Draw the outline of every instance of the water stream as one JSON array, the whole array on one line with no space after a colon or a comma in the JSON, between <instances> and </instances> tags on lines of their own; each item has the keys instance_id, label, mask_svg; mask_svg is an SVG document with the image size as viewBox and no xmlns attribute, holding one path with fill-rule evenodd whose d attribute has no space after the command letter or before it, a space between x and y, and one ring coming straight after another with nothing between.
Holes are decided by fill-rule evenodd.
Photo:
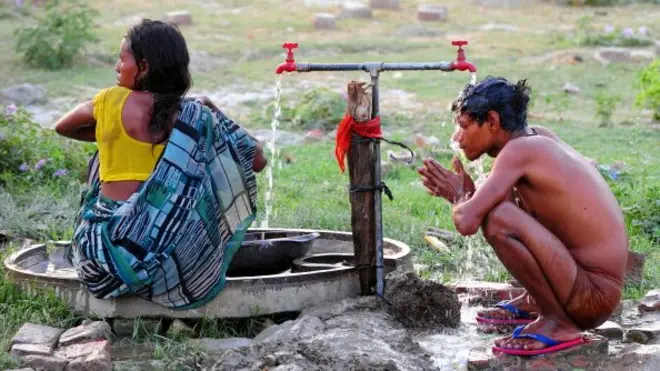
<instances>
[{"instance_id":1,"label":"water stream","mask_svg":"<svg viewBox=\"0 0 660 371\"><path fill-rule=\"evenodd\" d=\"M268 185L266 189L264 198L265 210L265 214L260 226L262 228L269 228L269 220L273 210L274 195L273 184L273 170L277 163L279 155L279 150L276 146L277 133L281 112L281 77L279 74L276 79L275 96L275 110L271 126L272 134L271 139L268 143L269 157L270 155L269 163L266 169L266 174Z\"/></svg>"}]
</instances>

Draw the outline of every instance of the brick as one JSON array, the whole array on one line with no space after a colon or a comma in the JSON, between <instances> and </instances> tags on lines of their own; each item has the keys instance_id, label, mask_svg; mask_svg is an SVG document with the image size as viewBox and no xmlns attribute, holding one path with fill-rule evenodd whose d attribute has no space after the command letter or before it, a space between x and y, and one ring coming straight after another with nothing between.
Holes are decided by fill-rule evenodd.
<instances>
[{"instance_id":1,"label":"brick","mask_svg":"<svg viewBox=\"0 0 660 371\"><path fill-rule=\"evenodd\" d=\"M11 345L20 344L47 344L51 347L55 347L60 336L65 330L48 326L29 323L25 323L14 336L11 341Z\"/></svg>"},{"instance_id":2,"label":"brick","mask_svg":"<svg viewBox=\"0 0 660 371\"><path fill-rule=\"evenodd\" d=\"M59 342L61 348L69 345L93 341L105 340L109 340L111 336L111 329L108 323L101 321L96 321L83 324L65 331L60 337Z\"/></svg>"},{"instance_id":3,"label":"brick","mask_svg":"<svg viewBox=\"0 0 660 371\"><path fill-rule=\"evenodd\" d=\"M420 21L445 21L448 14L448 10L446 6L440 5L419 5L417 12L417 19Z\"/></svg>"}]
</instances>

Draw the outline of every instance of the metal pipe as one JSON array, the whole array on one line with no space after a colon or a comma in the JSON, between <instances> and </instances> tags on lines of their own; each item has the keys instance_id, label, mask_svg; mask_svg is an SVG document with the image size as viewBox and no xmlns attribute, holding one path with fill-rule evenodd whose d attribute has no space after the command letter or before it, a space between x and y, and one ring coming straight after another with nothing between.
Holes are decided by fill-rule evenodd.
<instances>
[{"instance_id":1,"label":"metal pipe","mask_svg":"<svg viewBox=\"0 0 660 371\"><path fill-rule=\"evenodd\" d=\"M371 74L373 70L377 72L388 71L423 70L438 70L448 72L454 71L454 62L433 62L411 63L395 63L373 62L367 63L339 63L333 64L311 63L295 63L297 73L298 72L327 71L363 71Z\"/></svg>"},{"instance_id":2,"label":"metal pipe","mask_svg":"<svg viewBox=\"0 0 660 371\"><path fill-rule=\"evenodd\" d=\"M384 262L383 241L382 214L382 191L374 191L374 209L376 256L376 292L378 296L383 297L384 286L383 267ZM370 72L372 88L372 119L378 117L379 113L379 71L373 68ZM377 141L373 143L375 156L374 169L374 186L378 187L381 183L381 162L380 143Z\"/></svg>"}]
</instances>

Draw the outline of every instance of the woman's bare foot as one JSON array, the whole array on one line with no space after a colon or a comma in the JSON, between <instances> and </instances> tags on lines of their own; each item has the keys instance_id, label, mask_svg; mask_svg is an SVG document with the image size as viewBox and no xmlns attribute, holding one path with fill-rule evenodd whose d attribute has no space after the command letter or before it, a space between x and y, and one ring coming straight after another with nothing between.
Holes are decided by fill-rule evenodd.
<instances>
[{"instance_id":1,"label":"woman's bare foot","mask_svg":"<svg viewBox=\"0 0 660 371\"><path fill-rule=\"evenodd\" d=\"M546 317L540 317L535 321L526 326L520 334L536 334L543 335L558 342L565 342L574 340L579 338L583 335L574 324L550 319ZM540 341L527 338L514 338L511 336L495 339L495 345L500 348L522 350L536 350L548 347L549 346Z\"/></svg>"},{"instance_id":2,"label":"woman's bare foot","mask_svg":"<svg viewBox=\"0 0 660 371\"><path fill-rule=\"evenodd\" d=\"M512 305L519 309L519 310L527 312L531 314L535 314L538 310L535 302L529 293L525 292L524 294L509 301L506 302ZM478 312L478 316L483 318L500 319L504 320L517 318L514 314L507 310L503 308L491 308Z\"/></svg>"}]
</instances>

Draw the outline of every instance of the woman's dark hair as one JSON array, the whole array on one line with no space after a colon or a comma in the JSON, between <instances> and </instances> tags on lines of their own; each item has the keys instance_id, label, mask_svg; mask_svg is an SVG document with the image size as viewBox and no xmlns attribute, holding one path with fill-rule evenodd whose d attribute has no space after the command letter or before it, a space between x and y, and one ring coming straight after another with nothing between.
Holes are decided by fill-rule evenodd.
<instances>
[{"instance_id":1,"label":"woman's dark hair","mask_svg":"<svg viewBox=\"0 0 660 371\"><path fill-rule=\"evenodd\" d=\"M153 95L154 101L149 131L153 135L160 133L166 134L158 143L168 140L170 119L179 111L182 98L190 88L192 83L189 68L190 59L185 39L179 30L175 25L159 21L145 19L127 31L125 37L138 67L138 72L135 83L135 90L148 91ZM148 73L143 77L138 79L139 74L148 66ZM146 61L146 66L142 61Z\"/></svg>"},{"instance_id":2,"label":"woman's dark hair","mask_svg":"<svg viewBox=\"0 0 660 371\"><path fill-rule=\"evenodd\" d=\"M526 80L522 80L514 84L501 77L489 77L475 85L467 85L461 92L458 98L452 105L452 112L460 113L466 113L481 125L485 120L489 111L494 111L499 114L501 127L506 131L512 132L523 129L527 126L527 116L528 104L530 100L531 88L526 85Z\"/></svg>"}]
</instances>

